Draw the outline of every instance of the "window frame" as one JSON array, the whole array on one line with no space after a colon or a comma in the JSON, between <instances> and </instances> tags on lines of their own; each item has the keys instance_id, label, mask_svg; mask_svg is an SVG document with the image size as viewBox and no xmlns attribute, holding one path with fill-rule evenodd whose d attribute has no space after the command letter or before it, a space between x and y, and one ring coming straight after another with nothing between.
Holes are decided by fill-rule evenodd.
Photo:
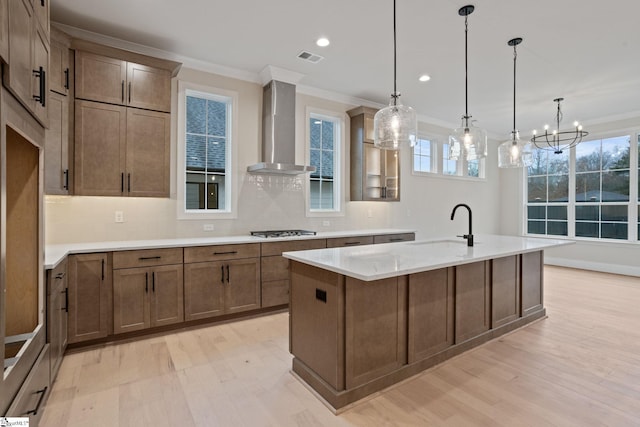
<instances>
[{"instance_id":1,"label":"window frame","mask_svg":"<svg viewBox=\"0 0 640 427\"><path fill-rule=\"evenodd\" d=\"M448 137L436 135L419 134L418 139L430 141L431 157L431 171L427 171L415 170L415 152L413 146L410 153L411 170L411 174L415 176L419 176L435 178L460 180L479 181L486 181L486 159L478 159L478 177L468 175L468 167L469 163L466 159L456 160L456 174L444 174L444 155L449 151L444 149L448 144Z\"/></svg>"},{"instance_id":2,"label":"window frame","mask_svg":"<svg viewBox=\"0 0 640 427\"><path fill-rule=\"evenodd\" d=\"M220 88L192 83L186 81L178 80L177 112L176 165L176 177L177 219L182 220L231 219L237 218L237 207L238 169L237 165L238 153L236 138L238 127L238 93ZM228 111L230 116L227 120L227 133L225 159L225 210L214 210L208 209L204 210L186 209L186 177L187 173L186 162L186 99L189 92L210 99L229 103Z\"/></svg>"},{"instance_id":3,"label":"window frame","mask_svg":"<svg viewBox=\"0 0 640 427\"><path fill-rule=\"evenodd\" d=\"M568 200L565 204L567 208L567 235L563 236L544 234L534 234L528 232L528 175L527 168L523 168L522 174L523 202L522 232L524 236L544 238L565 239L582 242L615 244L636 244L640 241L639 228L640 196L638 186L638 174L640 174L639 154L640 148L640 129L622 128L604 132L592 133L585 142L628 136L630 140L629 179L629 200L625 202L608 202L600 201L596 203L577 201L576 192L576 148L570 149L569 158L569 187ZM598 206L600 213L603 206L627 205L627 239L576 236L576 223L586 221L576 221L576 206ZM602 221L601 216L597 222L599 229L602 223L609 223L613 221ZM552 206L548 201L540 206Z\"/></svg>"},{"instance_id":4,"label":"window frame","mask_svg":"<svg viewBox=\"0 0 640 427\"><path fill-rule=\"evenodd\" d=\"M345 192L344 186L345 181L345 164L346 130L345 126L346 120L344 113L310 107L306 107L305 112L304 126L305 132L305 164L311 164L310 160L311 143L310 139L311 135L311 130L309 124L312 117L328 121L334 122L334 132L337 139L334 140L333 195L334 209L311 209L311 192L310 188L311 180L311 173L306 174L305 185L305 211L306 217L332 217L345 215L344 205L343 201Z\"/></svg>"}]
</instances>

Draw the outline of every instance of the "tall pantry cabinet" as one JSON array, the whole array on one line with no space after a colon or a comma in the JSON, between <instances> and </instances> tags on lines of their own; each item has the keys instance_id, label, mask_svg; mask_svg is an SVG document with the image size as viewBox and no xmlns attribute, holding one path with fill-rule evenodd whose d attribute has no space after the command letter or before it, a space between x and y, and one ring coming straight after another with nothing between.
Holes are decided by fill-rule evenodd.
<instances>
[{"instance_id":1,"label":"tall pantry cabinet","mask_svg":"<svg viewBox=\"0 0 640 427\"><path fill-rule=\"evenodd\" d=\"M49 15L49 0L2 0L0 4L0 61L2 65L2 85L0 92L0 343L4 349L0 356L3 366L3 374L0 378L0 416L29 416L31 426L37 426L43 403L48 394L50 383L50 369L49 346L46 342L45 295L43 269L43 174L45 128L48 124Z\"/></svg>"}]
</instances>

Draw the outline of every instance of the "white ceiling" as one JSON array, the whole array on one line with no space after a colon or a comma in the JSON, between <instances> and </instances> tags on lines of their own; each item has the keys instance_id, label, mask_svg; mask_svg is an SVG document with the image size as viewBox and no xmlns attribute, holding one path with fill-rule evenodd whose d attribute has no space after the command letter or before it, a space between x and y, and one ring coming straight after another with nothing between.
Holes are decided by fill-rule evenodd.
<instances>
[{"instance_id":1,"label":"white ceiling","mask_svg":"<svg viewBox=\"0 0 640 427\"><path fill-rule=\"evenodd\" d=\"M457 126L464 111L464 18L458 15L458 8L473 3L477 9L469 17L469 112L480 126L497 136L506 138L512 127L513 50L506 42L514 36L525 39L518 49L517 126L524 136L552 121L555 114L554 98L562 96L565 128L577 119L587 125L610 119L640 115L640 32L637 25L640 4L638 0L585 1L581 0L501 0L451 1L397 0L398 86L404 104L414 107L421 118ZM327 0L316 3L298 0L108 0L51 0L52 21L237 70L248 76L256 76L267 64L305 75L298 84L386 104L393 89L392 0ZM298 59L297 54L304 49L325 57L320 63L312 64ZM328 37L332 44L325 48L316 47L315 40L320 36ZM426 72L433 78L428 83L419 83L417 77Z\"/></svg>"}]
</instances>

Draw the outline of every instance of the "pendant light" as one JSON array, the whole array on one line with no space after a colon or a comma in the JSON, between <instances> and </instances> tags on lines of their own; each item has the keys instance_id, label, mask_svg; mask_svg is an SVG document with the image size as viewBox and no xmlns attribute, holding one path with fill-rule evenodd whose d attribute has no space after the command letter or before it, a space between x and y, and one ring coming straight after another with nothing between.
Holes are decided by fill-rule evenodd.
<instances>
[{"instance_id":1,"label":"pendant light","mask_svg":"<svg viewBox=\"0 0 640 427\"><path fill-rule=\"evenodd\" d=\"M498 162L500 168L516 168L530 166L532 162L532 148L530 143L521 141L518 130L516 128L516 67L517 53L516 46L522 42L523 38L515 38L508 41L508 45L513 47L513 126L510 140L503 143L498 147Z\"/></svg>"},{"instance_id":2,"label":"pendant light","mask_svg":"<svg viewBox=\"0 0 640 427\"><path fill-rule=\"evenodd\" d=\"M468 36L468 17L475 9L473 5L468 5L459 9L458 14L465 17L465 114L462 118L461 127L453 130L449 138L449 159L456 160L463 158L469 160L473 160L486 157L487 153L487 134L485 130L475 127L470 120L471 116L468 113Z\"/></svg>"},{"instance_id":3,"label":"pendant light","mask_svg":"<svg viewBox=\"0 0 640 427\"><path fill-rule=\"evenodd\" d=\"M397 150L403 145L414 147L417 137L417 120L415 111L410 107L402 105L399 100L400 94L396 88L396 0L393 0L393 27L394 49L394 85L389 106L382 109L377 112L374 117L374 145L382 149L391 150Z\"/></svg>"},{"instance_id":4,"label":"pendant light","mask_svg":"<svg viewBox=\"0 0 640 427\"><path fill-rule=\"evenodd\" d=\"M552 100L557 103L556 117L555 115L556 126L555 130L549 132L549 126L545 125L544 130L544 134L538 135L534 129L531 141L538 149L551 151L555 154L561 154L564 150L572 148L579 144L588 134L577 121L573 123L575 130L560 131L560 123L563 118L560 102L565 99L560 97Z\"/></svg>"}]
</instances>

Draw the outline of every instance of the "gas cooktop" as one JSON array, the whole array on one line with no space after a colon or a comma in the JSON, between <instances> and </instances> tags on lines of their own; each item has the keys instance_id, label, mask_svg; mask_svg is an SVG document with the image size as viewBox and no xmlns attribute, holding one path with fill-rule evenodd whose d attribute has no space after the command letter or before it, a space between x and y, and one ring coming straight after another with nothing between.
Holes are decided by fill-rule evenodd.
<instances>
[{"instance_id":1,"label":"gas cooktop","mask_svg":"<svg viewBox=\"0 0 640 427\"><path fill-rule=\"evenodd\" d=\"M316 235L316 231L302 230L268 230L264 231L250 231L251 236L269 238L290 237L295 236Z\"/></svg>"}]
</instances>

